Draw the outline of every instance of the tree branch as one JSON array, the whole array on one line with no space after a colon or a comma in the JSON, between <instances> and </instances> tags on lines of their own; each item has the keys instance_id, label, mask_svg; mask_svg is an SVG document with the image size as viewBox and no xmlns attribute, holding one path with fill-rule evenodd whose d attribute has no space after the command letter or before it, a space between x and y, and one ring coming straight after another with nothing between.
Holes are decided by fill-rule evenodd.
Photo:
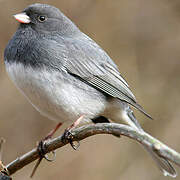
<instances>
[{"instance_id":1,"label":"tree branch","mask_svg":"<svg viewBox=\"0 0 180 180\"><path fill-rule=\"evenodd\" d=\"M73 129L71 132L73 136L73 141L80 141L90 136L92 136L98 134L110 134L127 136L128 137L135 140L140 143L150 148L154 151L160 156L173 162L179 166L180 166L180 154L175 151L164 144L158 140L154 138L148 134L144 132L139 131L129 126L121 124L111 123L103 123L105 124L86 125L79 128ZM22 168L28 164L34 161L40 157L36 148L34 148L34 149L18 158L7 165L6 167L8 170L10 175L14 174L14 173ZM62 136L53 139L46 143L47 151L47 153L52 151L65 145L68 144L68 141L62 142Z\"/></svg>"}]
</instances>

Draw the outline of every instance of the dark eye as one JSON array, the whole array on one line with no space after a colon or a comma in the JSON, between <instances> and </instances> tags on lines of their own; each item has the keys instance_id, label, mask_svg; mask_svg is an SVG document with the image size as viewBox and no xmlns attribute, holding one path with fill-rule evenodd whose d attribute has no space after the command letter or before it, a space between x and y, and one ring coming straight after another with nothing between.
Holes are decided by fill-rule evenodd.
<instances>
[{"instance_id":1,"label":"dark eye","mask_svg":"<svg viewBox=\"0 0 180 180\"><path fill-rule=\"evenodd\" d=\"M40 22L44 22L47 18L46 16L40 15L38 18L38 19Z\"/></svg>"}]
</instances>

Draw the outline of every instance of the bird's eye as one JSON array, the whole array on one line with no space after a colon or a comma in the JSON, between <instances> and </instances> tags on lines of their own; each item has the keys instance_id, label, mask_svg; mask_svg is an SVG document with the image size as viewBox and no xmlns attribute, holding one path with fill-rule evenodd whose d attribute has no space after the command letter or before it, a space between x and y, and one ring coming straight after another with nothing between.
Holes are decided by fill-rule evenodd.
<instances>
[{"instance_id":1,"label":"bird's eye","mask_svg":"<svg viewBox=\"0 0 180 180\"><path fill-rule=\"evenodd\" d=\"M38 18L38 19L40 22L44 22L47 18L46 16L40 15Z\"/></svg>"}]
</instances>

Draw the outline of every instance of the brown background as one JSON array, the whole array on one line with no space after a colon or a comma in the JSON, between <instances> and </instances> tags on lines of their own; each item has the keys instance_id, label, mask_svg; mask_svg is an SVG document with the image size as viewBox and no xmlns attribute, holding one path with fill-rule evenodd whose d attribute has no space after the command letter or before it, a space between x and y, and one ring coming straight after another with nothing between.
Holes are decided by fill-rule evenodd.
<instances>
[{"instance_id":1,"label":"brown background","mask_svg":"<svg viewBox=\"0 0 180 180\"><path fill-rule=\"evenodd\" d=\"M179 81L180 73L180 2L176 0L171 1L167 0L110 0L47 0L37 2L52 4L59 8L79 26L81 30L85 32L104 48L118 65L121 72L128 82L141 105L153 116L155 120L151 121L139 113L135 113L145 130L170 146L180 152L180 144L179 140L180 136L180 85ZM56 180L123 180L163 180L165 178L158 169L142 147L125 137L118 139L108 135L99 135L85 140L81 142L81 146L78 151L73 151L69 145L57 151L57 160L53 163L43 162L35 175L34 180L47 180L51 179ZM25 99L19 92L9 79L5 71L3 60L3 51L8 41L16 30L17 26L17 22L13 19L12 15L19 12L27 6L38 1L26 0L0 0L0 52L1 56L0 73L0 135L6 139L3 158L4 162L7 163L33 148L37 142L55 126L55 122L50 121L46 118L41 116ZM27 180L34 165L35 164L31 164L15 174L13 179L23 180ZM65 126L57 133L61 133Z\"/></svg>"}]
</instances>

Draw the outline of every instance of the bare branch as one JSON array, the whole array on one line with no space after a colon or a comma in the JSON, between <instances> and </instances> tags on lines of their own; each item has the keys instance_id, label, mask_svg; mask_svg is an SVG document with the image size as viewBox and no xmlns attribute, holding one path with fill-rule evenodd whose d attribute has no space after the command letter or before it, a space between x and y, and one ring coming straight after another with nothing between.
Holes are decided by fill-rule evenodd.
<instances>
[{"instance_id":1,"label":"bare branch","mask_svg":"<svg viewBox=\"0 0 180 180\"><path fill-rule=\"evenodd\" d=\"M83 126L79 128L73 129L71 132L74 138L72 139L75 141L80 141L90 136L98 134L110 134L127 136L128 137L135 140L140 143L150 148L154 151L160 156L173 162L179 166L180 166L180 154L175 151L164 144L158 140L154 138L148 134L144 132L139 131L129 126L121 124L111 123L102 124L94 124ZM10 175L11 175L25 166L39 158L39 156L36 148L34 148L34 149L18 158L12 162L7 165L6 167L8 170ZM53 139L46 143L47 151L47 153L66 145L69 142L67 141L63 143L62 140L62 136L58 137Z\"/></svg>"}]
</instances>

